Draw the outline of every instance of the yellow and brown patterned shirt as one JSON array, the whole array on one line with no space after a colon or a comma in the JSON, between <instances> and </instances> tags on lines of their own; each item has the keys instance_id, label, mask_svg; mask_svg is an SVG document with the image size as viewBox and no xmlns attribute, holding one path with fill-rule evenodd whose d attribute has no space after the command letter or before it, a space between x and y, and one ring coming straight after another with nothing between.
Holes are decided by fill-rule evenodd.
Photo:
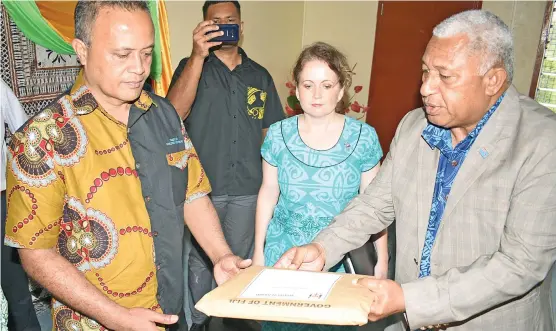
<instances>
[{"instance_id":1,"label":"yellow and brown patterned shirt","mask_svg":"<svg viewBox=\"0 0 556 331\"><path fill-rule=\"evenodd\" d=\"M170 224L183 233L183 203L208 194L211 187L177 115L162 113L173 111L164 100L143 92L130 111L130 117L135 119L126 125L118 121L102 109L88 89L78 80L71 92L63 96L38 114L13 135L9 149L7 180L8 213L5 241L7 245L20 248L41 249L56 247L57 251L83 273L88 280L108 297L124 307L141 307L173 313L177 308L170 305L166 309L161 303L168 295L179 295L179 291L172 294L159 286L161 272L169 273L165 265L173 263L181 265L181 260L158 263L159 247L162 257L169 243L157 242L162 223ZM140 154L147 155L154 160L161 159L168 169L153 169L141 172L132 142L131 129L143 137L153 132L137 132L135 124L146 121L150 124L157 118L168 127L169 132L178 130L181 135L171 137L165 144L160 127L152 127L157 133L157 138L148 137L154 151ZM154 201L167 199L176 209L169 219L155 219L160 230L155 229L150 196L145 195L146 185L143 181L158 182L150 177L154 170L158 173L171 173L175 185L183 187L183 191L160 188L161 194L152 196ZM104 328L94 321L53 300L54 330L96 330ZM177 241L174 246L182 248L182 241ZM157 103L166 103L162 109Z\"/></svg>"}]
</instances>

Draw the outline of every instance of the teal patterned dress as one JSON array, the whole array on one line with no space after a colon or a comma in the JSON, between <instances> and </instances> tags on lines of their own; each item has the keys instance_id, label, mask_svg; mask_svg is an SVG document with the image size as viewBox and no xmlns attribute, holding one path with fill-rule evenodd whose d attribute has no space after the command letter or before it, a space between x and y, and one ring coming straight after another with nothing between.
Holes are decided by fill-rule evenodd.
<instances>
[{"instance_id":1,"label":"teal patterned dress","mask_svg":"<svg viewBox=\"0 0 556 331\"><path fill-rule=\"evenodd\" d=\"M272 266L289 248L306 244L312 241L318 233L330 223L358 193L362 174L377 165L383 154L375 131L371 126L346 116L343 131L335 146L327 150L316 150L307 146L300 137L298 129L298 115L273 124L269 129L261 150L262 157L271 165L278 168L278 181L280 189L279 199L268 227L264 251L265 265ZM342 331L355 330L355 327L320 326L286 323L264 322L262 331L296 331L335 330ZM345 272L341 263L330 270L337 272Z\"/></svg>"}]
</instances>

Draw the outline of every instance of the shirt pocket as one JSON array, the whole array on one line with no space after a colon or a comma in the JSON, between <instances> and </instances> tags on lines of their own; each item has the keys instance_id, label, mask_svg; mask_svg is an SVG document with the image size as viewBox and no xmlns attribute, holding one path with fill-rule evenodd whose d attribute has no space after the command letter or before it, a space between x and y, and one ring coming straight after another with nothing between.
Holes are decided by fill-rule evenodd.
<instances>
[{"instance_id":1,"label":"shirt pocket","mask_svg":"<svg viewBox=\"0 0 556 331\"><path fill-rule=\"evenodd\" d=\"M188 177L187 167L189 158L189 151L185 149L175 152L167 153L166 158L168 165L170 169L171 181L172 188L174 201L175 205L179 205L183 204L186 198L187 183Z\"/></svg>"},{"instance_id":2,"label":"shirt pocket","mask_svg":"<svg viewBox=\"0 0 556 331\"><path fill-rule=\"evenodd\" d=\"M249 86L247 89L247 114L251 119L258 120L262 120L264 116L266 100L267 96L267 92L261 89L254 87Z\"/></svg>"}]
</instances>

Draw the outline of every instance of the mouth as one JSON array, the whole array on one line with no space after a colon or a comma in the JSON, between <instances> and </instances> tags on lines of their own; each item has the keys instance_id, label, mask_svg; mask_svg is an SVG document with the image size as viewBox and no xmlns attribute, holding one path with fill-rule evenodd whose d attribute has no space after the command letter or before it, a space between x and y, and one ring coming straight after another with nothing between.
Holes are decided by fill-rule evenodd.
<instances>
[{"instance_id":1,"label":"mouth","mask_svg":"<svg viewBox=\"0 0 556 331\"><path fill-rule=\"evenodd\" d=\"M129 82L124 82L124 84L131 88L142 88L143 84L143 81L131 81Z\"/></svg>"},{"instance_id":2,"label":"mouth","mask_svg":"<svg viewBox=\"0 0 556 331\"><path fill-rule=\"evenodd\" d=\"M442 107L430 104L424 104L425 112L426 110L427 115L433 115L431 116L437 115L439 114L442 108Z\"/></svg>"},{"instance_id":3,"label":"mouth","mask_svg":"<svg viewBox=\"0 0 556 331\"><path fill-rule=\"evenodd\" d=\"M312 107L317 108L322 107L322 104L311 104Z\"/></svg>"}]
</instances>

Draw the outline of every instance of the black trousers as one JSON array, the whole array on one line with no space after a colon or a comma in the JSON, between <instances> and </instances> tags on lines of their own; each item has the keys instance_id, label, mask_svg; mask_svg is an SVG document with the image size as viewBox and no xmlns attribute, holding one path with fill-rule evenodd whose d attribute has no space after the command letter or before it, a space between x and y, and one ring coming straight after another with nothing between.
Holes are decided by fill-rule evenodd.
<instances>
[{"instance_id":1,"label":"black trousers","mask_svg":"<svg viewBox=\"0 0 556 331\"><path fill-rule=\"evenodd\" d=\"M1 191L1 237L2 241L1 250L1 286L8 303L8 330L12 331L40 331L41 329L33 305L27 276L20 263L18 254L16 249L4 245L4 240L6 221L6 191Z\"/></svg>"}]
</instances>

